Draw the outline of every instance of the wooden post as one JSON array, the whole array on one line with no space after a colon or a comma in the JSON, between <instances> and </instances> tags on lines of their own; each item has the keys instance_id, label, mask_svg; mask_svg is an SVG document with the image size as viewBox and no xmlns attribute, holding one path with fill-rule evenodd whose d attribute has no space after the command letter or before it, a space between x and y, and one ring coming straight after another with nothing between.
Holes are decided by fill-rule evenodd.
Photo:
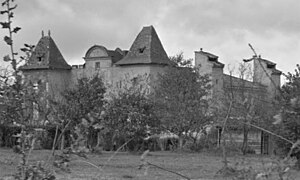
<instances>
[{"instance_id":1,"label":"wooden post","mask_svg":"<svg viewBox=\"0 0 300 180\"><path fill-rule=\"evenodd\" d=\"M64 134L63 132L61 141L61 145L60 149L63 150L65 145L65 132Z\"/></svg>"}]
</instances>

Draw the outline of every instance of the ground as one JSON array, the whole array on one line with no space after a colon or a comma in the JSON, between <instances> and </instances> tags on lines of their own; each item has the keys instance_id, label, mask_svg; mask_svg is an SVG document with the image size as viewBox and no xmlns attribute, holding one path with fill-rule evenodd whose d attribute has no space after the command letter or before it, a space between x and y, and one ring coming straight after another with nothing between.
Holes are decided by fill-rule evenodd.
<instances>
[{"instance_id":1,"label":"ground","mask_svg":"<svg viewBox=\"0 0 300 180\"><path fill-rule=\"evenodd\" d=\"M115 156L113 152L104 152L101 154L88 154L88 159L81 158L77 156L72 156L70 165L71 173L56 171L56 176L59 179L106 179L111 180L128 179L141 180L184 179L184 178L160 169L156 167L150 167L146 173L145 168L139 169L141 162L141 155L136 153L137 154L122 152L116 154ZM182 174L192 179L216 179L220 180L225 178L216 175L217 171L222 168L222 157L218 154L209 152L199 153L186 153L164 152L150 152L146 159L147 161L166 169ZM7 177L15 172L16 165L19 160L19 156L10 149L0 149L0 177ZM243 164L243 166L252 167L256 169L260 169L265 165L271 162L273 158L266 156L254 155L250 156L232 155L228 158L232 165ZM51 152L47 150L34 150L30 158L30 162L37 160L47 160L49 155ZM89 163L95 164L98 168L91 165Z\"/></svg>"}]
</instances>

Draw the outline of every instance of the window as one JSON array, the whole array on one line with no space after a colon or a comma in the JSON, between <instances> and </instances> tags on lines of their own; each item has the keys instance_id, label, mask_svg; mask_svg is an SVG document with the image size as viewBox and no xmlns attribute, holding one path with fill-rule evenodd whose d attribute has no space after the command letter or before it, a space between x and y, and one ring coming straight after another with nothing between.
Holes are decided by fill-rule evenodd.
<instances>
[{"instance_id":1,"label":"window","mask_svg":"<svg viewBox=\"0 0 300 180\"><path fill-rule=\"evenodd\" d=\"M115 83L117 88L122 88L122 81L119 81Z\"/></svg>"},{"instance_id":2,"label":"window","mask_svg":"<svg viewBox=\"0 0 300 180\"><path fill-rule=\"evenodd\" d=\"M139 52L139 53L143 53L146 48L145 46L140 48L138 48Z\"/></svg>"},{"instance_id":3,"label":"window","mask_svg":"<svg viewBox=\"0 0 300 180\"><path fill-rule=\"evenodd\" d=\"M101 69L100 68L100 62L95 62L95 70Z\"/></svg>"},{"instance_id":4,"label":"window","mask_svg":"<svg viewBox=\"0 0 300 180\"><path fill-rule=\"evenodd\" d=\"M39 88L39 86L38 82L34 82L36 83L33 83L33 88L36 92Z\"/></svg>"},{"instance_id":5,"label":"window","mask_svg":"<svg viewBox=\"0 0 300 180\"><path fill-rule=\"evenodd\" d=\"M46 82L46 92L49 92L49 84L50 83Z\"/></svg>"}]
</instances>

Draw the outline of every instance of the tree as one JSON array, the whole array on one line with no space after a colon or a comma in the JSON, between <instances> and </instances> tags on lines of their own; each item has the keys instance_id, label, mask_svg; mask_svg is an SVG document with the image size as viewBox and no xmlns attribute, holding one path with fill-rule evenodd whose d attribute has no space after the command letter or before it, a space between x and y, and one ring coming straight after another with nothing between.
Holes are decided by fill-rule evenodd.
<instances>
[{"instance_id":1,"label":"tree","mask_svg":"<svg viewBox=\"0 0 300 180\"><path fill-rule=\"evenodd\" d=\"M197 67L195 68L188 64L181 62L187 62L183 57L181 53L174 58L170 58L177 63L173 66L167 68L166 72L158 75L157 82L155 87L154 98L157 116L161 119L161 122L164 129L173 133L179 136L179 148L183 148L183 139L188 133L198 131L211 120L209 114L209 95L211 87L209 77L208 75L200 75Z\"/></svg>"},{"instance_id":2,"label":"tree","mask_svg":"<svg viewBox=\"0 0 300 180\"><path fill-rule=\"evenodd\" d=\"M8 36L4 36L4 40L10 48L10 55L5 55L2 61L10 63L11 66L6 71L6 73L0 76L0 88L3 104L5 104L3 113L1 113L2 117L1 124L9 124L16 123L24 125L30 120L31 116L29 109L32 108L32 102L37 102L37 92L33 89L32 85L27 82L22 81L22 73L19 69L20 65L29 58L34 46L26 44L21 50L26 53L26 56L21 56L19 61L16 57L18 54L14 49L13 35L17 33L21 28L12 26L12 20L14 17L14 11L18 5L13 5L14 1L12 0L6 0L0 4L6 9L1 11L0 10L0 14L4 14L7 15L7 21L0 23L3 29L8 29Z\"/></svg>"},{"instance_id":3,"label":"tree","mask_svg":"<svg viewBox=\"0 0 300 180\"><path fill-rule=\"evenodd\" d=\"M224 92L220 100L221 100L223 104L224 114L225 114L230 103L232 103L232 108L230 117L227 125L230 130L229 133L233 132L237 133L242 132L243 138L243 142L241 148L244 155L251 150L248 143L248 135L250 130L256 130L251 127L251 125L254 125L265 128L270 125L270 113L269 106L272 101L265 99L266 95L264 92L265 88L261 85L257 83L248 80L253 79L252 74L251 65L244 63L239 64L238 73L239 78L232 76L232 70L229 76L227 74L224 78Z\"/></svg>"},{"instance_id":4,"label":"tree","mask_svg":"<svg viewBox=\"0 0 300 180\"><path fill-rule=\"evenodd\" d=\"M4 110L1 114L1 118L0 125L16 125L20 126L21 132L17 136L20 142L14 149L21 154L21 158L15 178L20 179L36 178L36 176L43 176L43 177L53 179L54 176L41 166L32 170L32 166L29 165L28 161L28 157L33 147L35 140L34 136L32 142L28 143L27 130L30 130L28 126L32 124L32 111L34 103L38 104L41 100L39 94L42 93L38 91L28 82L22 80L22 73L19 67L25 61L29 58L34 46L26 44L21 50L26 53L26 56L17 57L18 53L14 49L13 35L17 33L21 28L12 26L12 20L14 17L14 11L17 7L13 0L4 0L1 4L4 9L0 11L0 14L7 15L7 21L0 22L1 27L8 30L8 35L4 37L4 41L10 48L10 55L5 55L2 61L10 63L10 65L5 74L0 76L0 90L2 99L4 106ZM27 174L30 171L39 171L38 175L34 173Z\"/></svg>"},{"instance_id":5,"label":"tree","mask_svg":"<svg viewBox=\"0 0 300 180\"><path fill-rule=\"evenodd\" d=\"M279 134L293 142L298 142L300 138L300 67L298 63L294 74L289 72L286 76L287 81L281 88L282 92L282 96L281 101L282 106L281 113L276 116L279 116L280 122L276 122L276 124L280 124L278 131ZM292 144L285 141L279 140L278 143L280 148L285 152L289 152L292 147ZM295 146L295 150L292 155L294 155L297 159L297 165L300 169L300 148ZM299 142L298 145L299 147Z\"/></svg>"},{"instance_id":6,"label":"tree","mask_svg":"<svg viewBox=\"0 0 300 180\"><path fill-rule=\"evenodd\" d=\"M104 95L106 91L103 81L101 77L97 75L96 75L91 78L85 77L83 77L77 80L77 83L74 88L71 88L62 93L62 96L65 101L65 105L70 109L72 109L72 112L66 116L66 118L70 118L75 122L79 122L82 118L86 118L88 114L92 112L96 112L98 113L102 111L102 108L105 102L104 97Z\"/></svg>"},{"instance_id":7,"label":"tree","mask_svg":"<svg viewBox=\"0 0 300 180\"><path fill-rule=\"evenodd\" d=\"M55 118L58 120L57 124L61 126L62 135L67 128L73 130L76 128L81 128L82 133L85 134L85 139L87 142L88 135L93 125L97 124L100 120L99 119L101 112L104 110L103 107L105 103L104 95L106 91L104 84L101 77L97 75L90 78L84 77L77 80L77 84L72 88L68 89L62 93L62 98L58 101L52 101L51 103L53 106L53 111L59 115ZM85 124L85 127L80 126Z\"/></svg>"},{"instance_id":8,"label":"tree","mask_svg":"<svg viewBox=\"0 0 300 180\"><path fill-rule=\"evenodd\" d=\"M135 81L130 81L122 84L126 84L126 86L119 90L115 95L111 96L109 101L105 107L105 112L102 119L107 132L106 134L107 140L111 141L106 143L110 150L112 150L114 145L121 145L116 143L121 140L123 145L123 143L129 141L134 142L128 144L133 146L128 148L135 151L139 149L140 144L147 135L149 133L156 133L158 129L160 124L157 118L154 113L154 105L152 101L147 97L147 89L139 83Z\"/></svg>"}]
</instances>

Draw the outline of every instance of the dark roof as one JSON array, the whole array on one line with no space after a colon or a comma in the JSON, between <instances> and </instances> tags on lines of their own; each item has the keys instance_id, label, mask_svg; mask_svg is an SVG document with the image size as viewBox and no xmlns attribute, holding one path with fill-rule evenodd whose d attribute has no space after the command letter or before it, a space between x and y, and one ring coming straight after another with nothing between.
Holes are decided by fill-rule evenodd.
<instances>
[{"instance_id":1,"label":"dark roof","mask_svg":"<svg viewBox=\"0 0 300 180\"><path fill-rule=\"evenodd\" d=\"M244 59L243 61L247 62L257 59L265 62L267 65L272 66L276 66L276 63L270 61L266 59L264 59L259 56L260 57L254 56L253 57L248 59Z\"/></svg>"},{"instance_id":2,"label":"dark roof","mask_svg":"<svg viewBox=\"0 0 300 180\"><path fill-rule=\"evenodd\" d=\"M281 75L282 73L283 72L277 69L275 69L272 71L272 75Z\"/></svg>"},{"instance_id":3,"label":"dark roof","mask_svg":"<svg viewBox=\"0 0 300 180\"><path fill-rule=\"evenodd\" d=\"M127 51L123 51L119 48L117 48L114 50L109 50L104 47L104 46L99 45L95 45L88 49L88 50L85 55L84 59L95 58L100 58L98 57L89 57L90 52L94 50L99 48L100 49L101 49L106 52L107 56L106 55L103 57L110 57L112 61L112 63L115 63L122 59L126 54Z\"/></svg>"},{"instance_id":4,"label":"dark roof","mask_svg":"<svg viewBox=\"0 0 300 180\"><path fill-rule=\"evenodd\" d=\"M276 63L273 62L269 60L261 58L261 56L254 56L251 58L242 60L245 62L248 62L254 60L258 59L257 60L265 62L267 66L267 68L273 69L272 72L272 74L281 75L282 73L280 70L276 69Z\"/></svg>"},{"instance_id":5,"label":"dark roof","mask_svg":"<svg viewBox=\"0 0 300 180\"><path fill-rule=\"evenodd\" d=\"M202 48L199 52L198 50L197 52L202 54L206 56L210 59L214 59L217 60L218 58L219 57L215 55L208 52L202 51Z\"/></svg>"},{"instance_id":6,"label":"dark roof","mask_svg":"<svg viewBox=\"0 0 300 180\"><path fill-rule=\"evenodd\" d=\"M214 61L213 68L224 68L225 65L222 63L218 61L216 61L215 63Z\"/></svg>"},{"instance_id":7,"label":"dark roof","mask_svg":"<svg viewBox=\"0 0 300 180\"><path fill-rule=\"evenodd\" d=\"M48 69L62 69L67 70L71 69L71 67L65 60L60 51L56 45L53 39L49 36L43 36L39 41L34 50L31 56L28 61L24 66L20 67L21 70L29 70Z\"/></svg>"},{"instance_id":8,"label":"dark roof","mask_svg":"<svg viewBox=\"0 0 300 180\"><path fill-rule=\"evenodd\" d=\"M112 63L116 63L117 62L123 58L123 56L120 51L114 50L107 50L108 56L110 56L112 60Z\"/></svg>"},{"instance_id":9,"label":"dark roof","mask_svg":"<svg viewBox=\"0 0 300 180\"><path fill-rule=\"evenodd\" d=\"M211 53L203 51L202 49L202 47L200 51L196 51L196 52L208 57L208 60L212 62L213 62L213 68L224 68L225 65L222 63L218 61L218 56L215 55Z\"/></svg>"},{"instance_id":10,"label":"dark roof","mask_svg":"<svg viewBox=\"0 0 300 180\"><path fill-rule=\"evenodd\" d=\"M242 88L252 88L256 89L265 90L266 86L260 83L250 81L236 77L231 75L225 74L223 74L223 86L225 87Z\"/></svg>"},{"instance_id":11,"label":"dark roof","mask_svg":"<svg viewBox=\"0 0 300 180\"><path fill-rule=\"evenodd\" d=\"M125 57L115 64L119 65L124 65L145 64L155 64L170 65L171 63L165 51L153 26L149 26L147 27L143 27L142 31L139 33L132 45L129 51Z\"/></svg>"}]
</instances>

